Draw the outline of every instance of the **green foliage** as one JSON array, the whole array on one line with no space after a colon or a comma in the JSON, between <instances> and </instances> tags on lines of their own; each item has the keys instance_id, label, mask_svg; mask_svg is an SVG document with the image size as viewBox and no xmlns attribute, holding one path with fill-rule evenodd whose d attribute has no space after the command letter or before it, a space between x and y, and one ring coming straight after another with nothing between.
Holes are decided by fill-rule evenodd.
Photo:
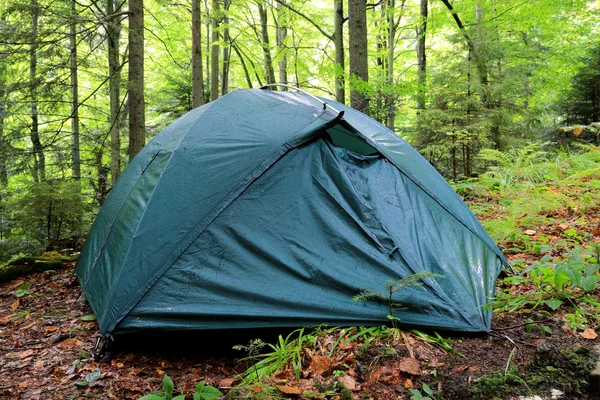
<instances>
[{"instance_id":1,"label":"green foliage","mask_svg":"<svg viewBox=\"0 0 600 400\"><path fill-rule=\"evenodd\" d=\"M502 187L511 186L518 182L526 181L535 183L543 181L547 177L542 165L547 159L547 152L542 150L548 143L534 142L518 148L511 148L504 152L493 149L482 149L479 153L478 157L482 160L491 165L486 173L486 175L497 180L497 186Z\"/></svg>"},{"instance_id":2,"label":"green foliage","mask_svg":"<svg viewBox=\"0 0 600 400\"><path fill-rule=\"evenodd\" d=\"M569 305L575 308L575 312L581 315L589 313L583 310L588 307L595 308L598 304L594 297L587 294L598 288L600 265L593 249L577 247L558 258L546 255L536 262L522 270L519 274L505 278L501 284L510 288L498 292L495 301L490 305L498 311L514 311L522 309L535 309L541 306L545 307L553 311L565 305ZM520 286L530 288L523 293L513 289ZM573 314L573 322L578 314Z\"/></svg>"},{"instance_id":3,"label":"green foliage","mask_svg":"<svg viewBox=\"0 0 600 400\"><path fill-rule=\"evenodd\" d=\"M172 379L165 373L163 377L162 384L163 390L159 391L153 392L140 398L139 400L184 400L186 395L181 395L174 397L173 396L174 387L174 383Z\"/></svg>"},{"instance_id":4,"label":"green foliage","mask_svg":"<svg viewBox=\"0 0 600 400\"><path fill-rule=\"evenodd\" d=\"M14 293L14 296L18 298L29 295L31 286L31 284L26 283L19 286Z\"/></svg>"},{"instance_id":5,"label":"green foliage","mask_svg":"<svg viewBox=\"0 0 600 400\"><path fill-rule=\"evenodd\" d=\"M453 348L450 344L452 340L451 338L444 338L438 333L434 331L432 335L426 333L418 330L411 330L411 332L425 341L435 345L440 348L444 350L449 351L462 357L464 357L464 355Z\"/></svg>"},{"instance_id":6,"label":"green foliage","mask_svg":"<svg viewBox=\"0 0 600 400\"><path fill-rule=\"evenodd\" d=\"M387 281L385 284L385 293L379 291L375 289L369 288L362 289L360 293L353 297L352 301L355 302L367 301L372 300L387 303L389 312L387 317L393 324L400 319L393 315L394 311L402 309L402 303L393 299L394 294L410 287L418 287L422 285L421 281L427 278L441 278L442 275L425 272L418 273L413 274L396 281Z\"/></svg>"},{"instance_id":7,"label":"green foliage","mask_svg":"<svg viewBox=\"0 0 600 400\"><path fill-rule=\"evenodd\" d=\"M432 400L432 397L428 397L430 396L434 396L434 392L433 391L427 384L423 383L421 388L425 394L424 396L419 389L408 389L411 394L410 400Z\"/></svg>"},{"instance_id":8,"label":"green foliage","mask_svg":"<svg viewBox=\"0 0 600 400\"><path fill-rule=\"evenodd\" d=\"M11 192L9 196L4 198L5 204L3 214L3 218L8 221L9 234L13 241L25 243L33 241L38 243L36 251L60 240L74 236L81 236L84 231L83 219L87 208L84 198L80 192L79 183L67 181L47 181L29 185L22 189ZM1 248L5 246L3 242L0 248L0 256L2 253ZM24 246L26 251L28 246ZM13 251L18 249L9 249Z\"/></svg>"},{"instance_id":9,"label":"green foliage","mask_svg":"<svg viewBox=\"0 0 600 400\"><path fill-rule=\"evenodd\" d=\"M218 398L223 395L219 390L211 386L207 385L202 381L197 384L193 398L193 400L213 400Z\"/></svg>"},{"instance_id":10,"label":"green foliage","mask_svg":"<svg viewBox=\"0 0 600 400\"><path fill-rule=\"evenodd\" d=\"M292 332L284 338L281 334L279 337L278 342L274 345L270 343L266 345L273 351L257 355L252 355L241 360L253 360L260 358L258 362L241 374L245 383L259 382L265 378L272 375L282 369L290 362L298 380L302 369L302 349L305 344L314 340L314 336L310 335L304 335L304 327ZM243 346L237 345L238 349L249 348L252 344L252 340L248 346ZM255 345L252 350L260 350L263 346L259 348Z\"/></svg>"},{"instance_id":11,"label":"green foliage","mask_svg":"<svg viewBox=\"0 0 600 400\"><path fill-rule=\"evenodd\" d=\"M101 378L101 371L98 369L86 375L85 380L81 381L75 383L75 386L83 388L88 387Z\"/></svg>"}]
</instances>

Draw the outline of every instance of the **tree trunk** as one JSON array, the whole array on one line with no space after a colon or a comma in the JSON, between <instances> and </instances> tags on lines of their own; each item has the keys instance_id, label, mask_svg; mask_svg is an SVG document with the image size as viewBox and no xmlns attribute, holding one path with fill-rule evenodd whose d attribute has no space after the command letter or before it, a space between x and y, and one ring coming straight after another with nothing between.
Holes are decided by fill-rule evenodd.
<instances>
[{"instance_id":1,"label":"tree trunk","mask_svg":"<svg viewBox=\"0 0 600 400\"><path fill-rule=\"evenodd\" d=\"M143 0L128 0L129 8L129 106L129 160L131 161L134 157L143 147L145 143L145 111L144 88L144 23Z\"/></svg>"},{"instance_id":2,"label":"tree trunk","mask_svg":"<svg viewBox=\"0 0 600 400\"><path fill-rule=\"evenodd\" d=\"M286 51L285 42L287 35L287 30L288 22L289 18L287 10L281 3L277 3L277 34L276 38L278 50L281 55L278 65L279 73L279 83L286 84L288 83L287 70L287 56ZM283 90L287 90L285 87Z\"/></svg>"},{"instance_id":3,"label":"tree trunk","mask_svg":"<svg viewBox=\"0 0 600 400\"><path fill-rule=\"evenodd\" d=\"M417 61L418 81L417 104L417 113L425 109L426 105L425 106L426 78L426 35L428 12L428 0L420 0L420 21L417 30Z\"/></svg>"},{"instance_id":4,"label":"tree trunk","mask_svg":"<svg viewBox=\"0 0 600 400\"><path fill-rule=\"evenodd\" d=\"M261 44L263 52L263 58L265 73L265 79L267 84L275 83L275 79L273 66L270 48L268 30L268 18L267 12L263 5L263 1L259 0L257 3L259 11L261 27Z\"/></svg>"},{"instance_id":5,"label":"tree trunk","mask_svg":"<svg viewBox=\"0 0 600 400\"><path fill-rule=\"evenodd\" d=\"M79 106L78 93L78 73L77 64L78 60L77 55L77 34L76 30L77 26L77 19L76 0L71 0L71 10L70 37L70 71L72 98L71 116L72 132L72 149L71 153L72 157L72 178L80 181L81 175L80 148L79 115L78 110Z\"/></svg>"},{"instance_id":6,"label":"tree trunk","mask_svg":"<svg viewBox=\"0 0 600 400\"><path fill-rule=\"evenodd\" d=\"M335 96L337 101L344 104L345 102L345 81L344 77L345 69L345 62L343 32L344 17L343 12L343 0L334 0L334 35L335 57Z\"/></svg>"},{"instance_id":7,"label":"tree trunk","mask_svg":"<svg viewBox=\"0 0 600 400\"><path fill-rule=\"evenodd\" d=\"M212 102L219 97L219 60L220 56L219 35L218 31L220 14L220 4L219 0L212 0L212 25L211 48L211 87L210 97Z\"/></svg>"},{"instance_id":8,"label":"tree trunk","mask_svg":"<svg viewBox=\"0 0 600 400\"><path fill-rule=\"evenodd\" d=\"M31 104L31 124L30 137L32 142L34 162L33 173L34 182L45 181L45 154L40 140L39 131L39 126L37 96L37 48L38 20L39 6L36 0L32 1L32 24L30 54L30 62L29 77Z\"/></svg>"},{"instance_id":9,"label":"tree trunk","mask_svg":"<svg viewBox=\"0 0 600 400\"><path fill-rule=\"evenodd\" d=\"M223 48L222 78L221 85L221 94L224 95L228 93L229 74L230 66L230 47L231 37L230 39L229 25L228 10L232 0L224 0L224 6L223 21L224 25L223 34L223 38L225 45Z\"/></svg>"},{"instance_id":10,"label":"tree trunk","mask_svg":"<svg viewBox=\"0 0 600 400\"><path fill-rule=\"evenodd\" d=\"M7 142L4 133L4 122L6 115L7 87L6 89L6 75L4 65L2 65L2 61L0 58L0 183L4 186L8 185L7 162L7 154L9 154L7 147ZM4 25L6 21L4 15L0 19L0 24ZM3 239L1 229L0 231L0 240Z\"/></svg>"},{"instance_id":11,"label":"tree trunk","mask_svg":"<svg viewBox=\"0 0 600 400\"><path fill-rule=\"evenodd\" d=\"M351 107L364 113L368 107L368 98L360 87L363 82L368 82L368 60L367 37L366 0L348 0L349 43L350 59L350 75L352 84L350 98Z\"/></svg>"},{"instance_id":12,"label":"tree trunk","mask_svg":"<svg viewBox=\"0 0 600 400\"><path fill-rule=\"evenodd\" d=\"M121 157L120 124L119 117L121 106L120 83L121 85L121 73L122 67L119 59L119 55L121 28L121 23L118 18L114 18L107 21L106 29L107 33L108 56L109 70L109 89L110 111L109 121L110 127L110 162L111 182L113 186L120 176L121 168ZM119 7L121 3L117 0L106 0L106 5L107 15L111 15L119 11Z\"/></svg>"},{"instance_id":13,"label":"tree trunk","mask_svg":"<svg viewBox=\"0 0 600 400\"><path fill-rule=\"evenodd\" d=\"M200 0L192 0L192 70L192 107L195 108L204 104L204 89L203 66L201 36L201 21Z\"/></svg>"},{"instance_id":14,"label":"tree trunk","mask_svg":"<svg viewBox=\"0 0 600 400\"><path fill-rule=\"evenodd\" d=\"M252 88L253 87L251 78L244 58L236 43L232 41L232 46L234 50L238 56L244 72L244 74L248 88Z\"/></svg>"}]
</instances>

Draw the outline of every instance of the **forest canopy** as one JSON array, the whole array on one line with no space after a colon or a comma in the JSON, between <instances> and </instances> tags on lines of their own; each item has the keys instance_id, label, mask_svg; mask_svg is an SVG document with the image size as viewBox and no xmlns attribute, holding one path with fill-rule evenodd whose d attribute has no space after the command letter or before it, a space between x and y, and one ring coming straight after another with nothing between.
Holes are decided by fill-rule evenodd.
<instances>
[{"instance_id":1,"label":"forest canopy","mask_svg":"<svg viewBox=\"0 0 600 400\"><path fill-rule=\"evenodd\" d=\"M239 88L256 88L269 83L282 83L351 105L376 119L413 144L446 178L459 181L487 172L498 164L493 152L506 152L538 142L548 151L569 145L571 141L598 141L600 106L600 46L597 41L600 1L573 0L500 1L494 0L336 0L332 1L306 0L0 0L0 260L22 251L76 247L89 228L91 220L130 159L153 136L184 113Z\"/></svg>"}]
</instances>

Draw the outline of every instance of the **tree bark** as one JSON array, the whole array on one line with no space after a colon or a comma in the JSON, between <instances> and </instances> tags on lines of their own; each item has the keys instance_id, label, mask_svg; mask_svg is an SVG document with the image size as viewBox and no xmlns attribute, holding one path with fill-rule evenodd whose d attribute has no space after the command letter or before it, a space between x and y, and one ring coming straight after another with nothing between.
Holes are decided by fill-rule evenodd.
<instances>
[{"instance_id":1,"label":"tree bark","mask_svg":"<svg viewBox=\"0 0 600 400\"><path fill-rule=\"evenodd\" d=\"M345 70L345 62L343 32L344 17L343 12L343 0L334 0L334 35L335 57L335 96L337 101L343 104L345 103L345 80L344 76Z\"/></svg>"},{"instance_id":2,"label":"tree bark","mask_svg":"<svg viewBox=\"0 0 600 400\"><path fill-rule=\"evenodd\" d=\"M121 106L121 98L120 91L122 66L119 59L119 55L121 28L121 23L119 19L114 18L107 21L106 27L107 35L108 53L109 75L109 90L110 112L109 120L110 128L110 162L111 182L113 186L120 176L121 170L121 155L120 124L119 117ZM106 0L106 4L107 16L119 11L120 2L117 0Z\"/></svg>"},{"instance_id":3,"label":"tree bark","mask_svg":"<svg viewBox=\"0 0 600 400\"><path fill-rule=\"evenodd\" d=\"M71 121L72 127L72 148L71 152L72 158L72 177L76 180L80 180L81 176L80 147L79 116L78 107L79 109L78 88L78 71L77 64L78 60L77 55L77 19L76 0L71 0L71 8L70 39L70 75L71 81L72 103Z\"/></svg>"},{"instance_id":4,"label":"tree bark","mask_svg":"<svg viewBox=\"0 0 600 400\"><path fill-rule=\"evenodd\" d=\"M364 113L368 107L368 99L361 87L364 83L368 82L368 62L366 6L366 0L348 0L349 45L350 57L350 64L351 88L350 99L351 107Z\"/></svg>"},{"instance_id":5,"label":"tree bark","mask_svg":"<svg viewBox=\"0 0 600 400\"><path fill-rule=\"evenodd\" d=\"M279 83L286 84L288 83L287 70L287 56L286 51L285 42L287 35L287 29L289 18L287 10L282 3L277 3L277 34L276 38L277 44L278 49L281 56L278 65L279 79ZM283 88L283 90L287 90L287 88Z\"/></svg>"},{"instance_id":6,"label":"tree bark","mask_svg":"<svg viewBox=\"0 0 600 400\"><path fill-rule=\"evenodd\" d=\"M426 101L425 95L426 89L427 66L426 57L426 35L428 12L428 0L420 0L420 20L417 29L417 61L418 81L417 104L417 113L419 113L426 108L425 100Z\"/></svg>"},{"instance_id":7,"label":"tree bark","mask_svg":"<svg viewBox=\"0 0 600 400\"><path fill-rule=\"evenodd\" d=\"M210 96L212 102L219 97L219 69L220 47L218 42L219 40L219 31L218 33L220 14L220 4L219 0L212 0L212 16L211 20L212 22L211 45L211 81L211 91Z\"/></svg>"},{"instance_id":8,"label":"tree bark","mask_svg":"<svg viewBox=\"0 0 600 400\"><path fill-rule=\"evenodd\" d=\"M261 29L261 43L263 55L263 60L265 72L265 79L267 84L275 83L275 79L272 59L270 49L269 37L268 32L268 18L267 12L263 5L263 0L259 0L257 3L260 17Z\"/></svg>"},{"instance_id":9,"label":"tree bark","mask_svg":"<svg viewBox=\"0 0 600 400\"><path fill-rule=\"evenodd\" d=\"M201 35L201 21L200 0L192 0L192 24L191 28L192 34L192 107L195 108L204 104L204 87L202 50Z\"/></svg>"},{"instance_id":10,"label":"tree bark","mask_svg":"<svg viewBox=\"0 0 600 400\"><path fill-rule=\"evenodd\" d=\"M129 93L129 160L131 161L142 148L145 144L145 110L144 87L144 23L143 0L129 0Z\"/></svg>"},{"instance_id":11,"label":"tree bark","mask_svg":"<svg viewBox=\"0 0 600 400\"><path fill-rule=\"evenodd\" d=\"M6 115L7 104L6 106L7 98L6 75L2 59L0 57L0 182L4 187L8 184L7 161L8 148L6 139L4 135L4 122ZM0 24L4 25L6 21L4 14L0 18ZM0 240L4 239L3 238L0 230Z\"/></svg>"},{"instance_id":12,"label":"tree bark","mask_svg":"<svg viewBox=\"0 0 600 400\"><path fill-rule=\"evenodd\" d=\"M225 44L223 47L222 79L221 82L221 94L224 95L228 93L229 74L230 66L230 45L231 41L229 27L229 23L228 10L231 4L231 0L224 0L224 4L223 21L224 25L223 32L223 40Z\"/></svg>"},{"instance_id":13,"label":"tree bark","mask_svg":"<svg viewBox=\"0 0 600 400\"><path fill-rule=\"evenodd\" d=\"M32 144L34 161L33 172L33 178L35 182L45 181L45 154L40 140L37 92L37 55L38 23L39 3L35 0L32 2L31 15L32 19L31 32L30 60L29 77L31 104L31 122L30 137Z\"/></svg>"}]
</instances>

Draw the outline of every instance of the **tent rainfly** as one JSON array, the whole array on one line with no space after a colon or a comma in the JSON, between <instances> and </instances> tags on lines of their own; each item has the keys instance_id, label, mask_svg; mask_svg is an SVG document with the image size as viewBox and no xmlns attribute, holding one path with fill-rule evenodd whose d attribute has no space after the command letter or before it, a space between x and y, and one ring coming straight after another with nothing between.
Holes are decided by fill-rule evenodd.
<instances>
[{"instance_id":1,"label":"tent rainfly","mask_svg":"<svg viewBox=\"0 0 600 400\"><path fill-rule=\"evenodd\" d=\"M97 216L75 268L83 290L96 315L103 335L152 330L195 330L318 325L324 323L337 326L386 324L388 312L387 303L351 301L364 287L384 291L385 284L424 271L442 276L423 278L423 285L396 292L394 299L405 306L395 314L401 326L478 332L490 330L492 312L485 307L493 297L496 279L506 259L473 214L440 174L404 140L362 113L334 101L320 99L302 92L271 91L264 88L236 91L187 113L158 134L131 162L110 193Z\"/></svg>"}]
</instances>

